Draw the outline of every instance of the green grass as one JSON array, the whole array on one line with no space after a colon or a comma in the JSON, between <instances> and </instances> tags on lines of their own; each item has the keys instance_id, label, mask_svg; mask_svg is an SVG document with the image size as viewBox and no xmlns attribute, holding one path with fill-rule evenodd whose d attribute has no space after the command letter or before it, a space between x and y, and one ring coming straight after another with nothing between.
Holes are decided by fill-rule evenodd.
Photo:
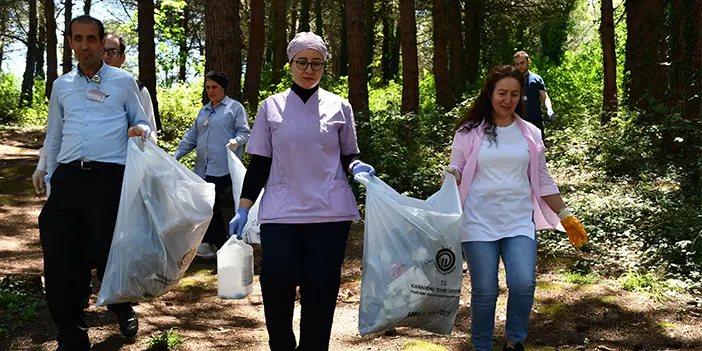
<instances>
[{"instance_id":1,"label":"green grass","mask_svg":"<svg viewBox=\"0 0 702 351\"><path fill-rule=\"evenodd\" d=\"M665 280L649 272L645 273L639 273L631 270L630 272L624 273L617 281L621 288L625 290L644 293L658 301L666 300L666 294L680 290L677 286L671 285Z\"/></svg>"},{"instance_id":2,"label":"green grass","mask_svg":"<svg viewBox=\"0 0 702 351\"><path fill-rule=\"evenodd\" d=\"M537 289L538 291L549 292L557 292L562 290L563 288L560 284L546 281L541 281L537 282Z\"/></svg>"},{"instance_id":3,"label":"green grass","mask_svg":"<svg viewBox=\"0 0 702 351\"><path fill-rule=\"evenodd\" d=\"M420 341L411 341L403 343L402 351L449 351L445 348L431 343Z\"/></svg>"},{"instance_id":4,"label":"green grass","mask_svg":"<svg viewBox=\"0 0 702 351\"><path fill-rule=\"evenodd\" d=\"M558 302L552 304L539 307L539 312L547 318L553 320L557 319L561 319L567 317L569 313L565 304Z\"/></svg>"},{"instance_id":5,"label":"green grass","mask_svg":"<svg viewBox=\"0 0 702 351\"><path fill-rule=\"evenodd\" d=\"M563 279L565 282L577 284L593 284L597 283L598 279L597 275L592 273L572 272L565 272L563 275Z\"/></svg>"},{"instance_id":6,"label":"green grass","mask_svg":"<svg viewBox=\"0 0 702 351\"><path fill-rule=\"evenodd\" d=\"M152 336L148 339L146 341L147 346L146 351L164 351L175 350L185 342L182 339L175 331L176 327L172 327L170 330L166 331L156 334L152 334Z\"/></svg>"}]
</instances>

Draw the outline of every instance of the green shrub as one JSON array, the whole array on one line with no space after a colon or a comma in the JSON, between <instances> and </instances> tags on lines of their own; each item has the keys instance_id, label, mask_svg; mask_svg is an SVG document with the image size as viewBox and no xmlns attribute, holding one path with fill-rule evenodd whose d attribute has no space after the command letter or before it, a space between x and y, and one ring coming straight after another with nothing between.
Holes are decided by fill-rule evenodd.
<instances>
[{"instance_id":1,"label":"green shrub","mask_svg":"<svg viewBox=\"0 0 702 351\"><path fill-rule=\"evenodd\" d=\"M146 350L149 351L166 351L173 350L177 348L182 345L184 341L182 339L175 331L176 327L172 327L170 330L162 332L157 334L153 334L146 342L148 346Z\"/></svg>"}]
</instances>

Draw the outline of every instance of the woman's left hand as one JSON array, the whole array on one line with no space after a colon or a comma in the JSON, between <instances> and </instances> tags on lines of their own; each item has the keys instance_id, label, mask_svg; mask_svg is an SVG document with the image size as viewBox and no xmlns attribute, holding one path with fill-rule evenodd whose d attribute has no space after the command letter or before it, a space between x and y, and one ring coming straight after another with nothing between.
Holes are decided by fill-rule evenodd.
<instances>
[{"instance_id":1,"label":"woman's left hand","mask_svg":"<svg viewBox=\"0 0 702 351\"><path fill-rule=\"evenodd\" d=\"M587 244L587 234L584 228L581 223L578 219L571 215L562 219L561 223L566 231L569 238L570 243L576 248L580 248L582 244Z\"/></svg>"}]
</instances>

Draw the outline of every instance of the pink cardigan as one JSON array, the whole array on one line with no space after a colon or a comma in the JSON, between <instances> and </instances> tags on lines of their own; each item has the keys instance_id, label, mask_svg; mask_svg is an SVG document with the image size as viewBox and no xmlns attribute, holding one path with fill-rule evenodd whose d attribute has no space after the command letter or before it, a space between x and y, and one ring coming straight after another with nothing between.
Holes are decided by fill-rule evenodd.
<instances>
[{"instance_id":1,"label":"pink cardigan","mask_svg":"<svg viewBox=\"0 0 702 351\"><path fill-rule=\"evenodd\" d=\"M558 216L549 207L541 197L559 193L558 188L548 170L545 158L543 141L540 130L532 124L525 121L515 114L515 120L526 139L530 154L528 176L532 191L532 201L534 205L534 220L536 229L552 229L560 226ZM473 151L479 151L484 137L484 123L466 133L462 132L457 132L454 137L451 153L450 165L457 167L461 172L461 183L459 187L461 202L464 206L477 167L478 153Z\"/></svg>"}]
</instances>

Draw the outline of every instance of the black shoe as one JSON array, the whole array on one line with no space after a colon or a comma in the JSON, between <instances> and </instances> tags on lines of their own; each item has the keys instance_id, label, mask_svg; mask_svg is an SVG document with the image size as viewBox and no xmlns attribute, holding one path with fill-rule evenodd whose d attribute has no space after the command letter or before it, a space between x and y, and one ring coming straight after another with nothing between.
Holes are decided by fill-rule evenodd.
<instances>
[{"instance_id":1,"label":"black shoe","mask_svg":"<svg viewBox=\"0 0 702 351\"><path fill-rule=\"evenodd\" d=\"M117 316L120 330L123 335L128 338L133 338L137 334L138 330L138 319L136 314L130 305L125 307L114 311Z\"/></svg>"},{"instance_id":2,"label":"black shoe","mask_svg":"<svg viewBox=\"0 0 702 351\"><path fill-rule=\"evenodd\" d=\"M525 350L523 344L518 342L516 343L515 343L513 347L508 347L507 343L503 348L503 351L523 351Z\"/></svg>"},{"instance_id":3,"label":"black shoe","mask_svg":"<svg viewBox=\"0 0 702 351\"><path fill-rule=\"evenodd\" d=\"M59 345L56 351L88 351L91 349L91 345L88 341L88 343L77 345Z\"/></svg>"}]
</instances>

